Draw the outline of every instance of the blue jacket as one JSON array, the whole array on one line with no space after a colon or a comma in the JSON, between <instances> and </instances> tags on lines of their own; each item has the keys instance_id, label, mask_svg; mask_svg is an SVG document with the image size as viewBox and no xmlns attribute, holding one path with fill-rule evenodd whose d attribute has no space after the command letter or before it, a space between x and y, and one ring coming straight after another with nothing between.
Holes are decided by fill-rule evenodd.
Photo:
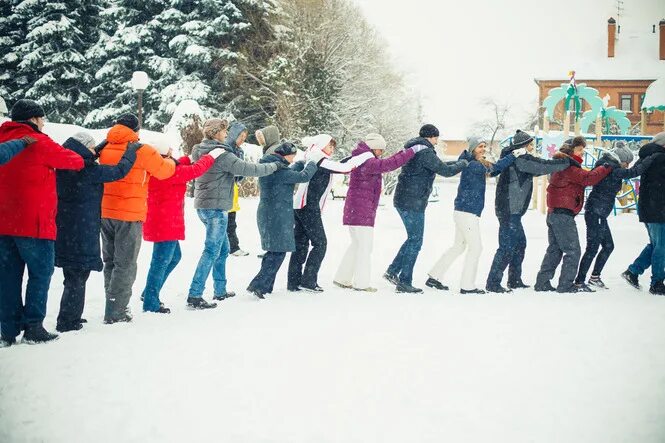
<instances>
[{"instance_id":1,"label":"blue jacket","mask_svg":"<svg viewBox=\"0 0 665 443\"><path fill-rule=\"evenodd\" d=\"M317 165L309 161L306 165L301 162L296 163L289 167L287 162L283 157L276 154L266 154L259 163L281 163L283 167L270 175L259 178L260 200L257 212L257 222L263 250L271 252L290 252L295 251L293 195L295 184L308 182L317 171Z\"/></svg>"},{"instance_id":2,"label":"blue jacket","mask_svg":"<svg viewBox=\"0 0 665 443\"><path fill-rule=\"evenodd\" d=\"M465 160L469 162L468 166L462 172L454 205L456 211L465 212L473 214L480 217L484 208L485 201L486 181L486 175L496 176L514 163L515 157L512 153L503 157L495 164L488 168L480 162L475 159L472 154L465 150L460 155L459 160Z\"/></svg>"},{"instance_id":3,"label":"blue jacket","mask_svg":"<svg viewBox=\"0 0 665 443\"><path fill-rule=\"evenodd\" d=\"M104 190L103 183L115 181L125 177L136 161L136 151L128 148L116 166L100 165L95 162L95 157L87 148L71 137L62 146L77 153L84 159L85 167L80 171L56 170L58 202L56 219L57 233L55 248L56 255L55 266L86 270L101 271L103 267L100 248L101 202Z\"/></svg>"},{"instance_id":4,"label":"blue jacket","mask_svg":"<svg viewBox=\"0 0 665 443\"><path fill-rule=\"evenodd\" d=\"M16 155L22 151L26 147L26 142L20 139L15 140L11 140L0 144L0 166L8 162Z\"/></svg>"},{"instance_id":5,"label":"blue jacket","mask_svg":"<svg viewBox=\"0 0 665 443\"><path fill-rule=\"evenodd\" d=\"M394 206L398 209L406 211L425 212L436 174L446 177L451 177L461 172L465 167L466 162L444 162L438 157L432 144L426 138L415 138L405 144L404 149L408 149L413 146L424 145L429 148L419 152L408 162L403 166L399 175L394 197Z\"/></svg>"},{"instance_id":6,"label":"blue jacket","mask_svg":"<svg viewBox=\"0 0 665 443\"><path fill-rule=\"evenodd\" d=\"M655 158L654 156L638 160L632 168L625 169L620 166L619 161L615 159L611 154L605 153L595 164L594 169L606 165L612 166L613 171L599 183L595 185L590 193L586 202L585 210L605 218L610 215L614 207L617 193L621 190L622 184L624 179L634 178L642 175L645 170L648 169Z\"/></svg>"}]
</instances>

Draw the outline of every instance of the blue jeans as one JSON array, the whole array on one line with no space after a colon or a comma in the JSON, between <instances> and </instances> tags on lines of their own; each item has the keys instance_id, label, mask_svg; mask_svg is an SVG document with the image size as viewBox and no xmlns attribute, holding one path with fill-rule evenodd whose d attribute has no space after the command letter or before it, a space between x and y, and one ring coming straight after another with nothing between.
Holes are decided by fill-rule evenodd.
<instances>
[{"instance_id":1,"label":"blue jeans","mask_svg":"<svg viewBox=\"0 0 665 443\"><path fill-rule=\"evenodd\" d=\"M11 339L19 335L23 327L37 325L41 325L46 314L48 292L52 275L54 270L55 250L55 241L23 237L0 236L0 332L3 338ZM22 287L24 271L27 265L28 277L25 300L23 304Z\"/></svg>"},{"instance_id":2,"label":"blue jeans","mask_svg":"<svg viewBox=\"0 0 665 443\"><path fill-rule=\"evenodd\" d=\"M646 224L649 235L650 242L643 250L636 260L629 267L630 272L640 276L647 269L652 266L652 272L651 285L661 282L665 279L665 223L648 223Z\"/></svg>"},{"instance_id":3,"label":"blue jeans","mask_svg":"<svg viewBox=\"0 0 665 443\"><path fill-rule=\"evenodd\" d=\"M272 293L277 273L285 258L286 254L285 252L273 252L267 251L263 257L260 271L250 283L248 287L249 291L257 290L265 294Z\"/></svg>"},{"instance_id":4,"label":"blue jeans","mask_svg":"<svg viewBox=\"0 0 665 443\"><path fill-rule=\"evenodd\" d=\"M227 232L228 214L222 210L212 209L197 209L197 213L200 219L204 223L206 230L206 236L204 250L197 266L189 291L189 297L201 298L205 289L205 283L212 269L215 295L222 295L226 294L226 279L225 270L226 260L229 254L229 242Z\"/></svg>"},{"instance_id":5,"label":"blue jeans","mask_svg":"<svg viewBox=\"0 0 665 443\"><path fill-rule=\"evenodd\" d=\"M145 288L143 292L143 310L150 312L158 312L160 305L160 301L159 294L165 282L170 274L181 260L181 249L178 241L154 242L152 257Z\"/></svg>"},{"instance_id":6,"label":"blue jeans","mask_svg":"<svg viewBox=\"0 0 665 443\"><path fill-rule=\"evenodd\" d=\"M495 254L488 278L487 283L488 287L496 286L501 284L505 269L509 266L509 272L508 281L509 285L521 282L522 266L527 242L520 215L511 215L509 218L499 219L499 246Z\"/></svg>"},{"instance_id":7,"label":"blue jeans","mask_svg":"<svg viewBox=\"0 0 665 443\"><path fill-rule=\"evenodd\" d=\"M410 285L412 282L413 270L423 242L424 230L425 212L406 211L398 209L397 210L407 231L407 239L402 245L396 257L388 268L387 272L397 277L402 282Z\"/></svg>"}]
</instances>

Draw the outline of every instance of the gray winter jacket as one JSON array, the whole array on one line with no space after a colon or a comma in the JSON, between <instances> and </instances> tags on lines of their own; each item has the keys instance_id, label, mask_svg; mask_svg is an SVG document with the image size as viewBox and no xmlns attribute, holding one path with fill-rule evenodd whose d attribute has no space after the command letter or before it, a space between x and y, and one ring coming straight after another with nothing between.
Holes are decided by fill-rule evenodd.
<instances>
[{"instance_id":1,"label":"gray winter jacket","mask_svg":"<svg viewBox=\"0 0 665 443\"><path fill-rule=\"evenodd\" d=\"M216 148L225 148L225 152L218 157L212 167L202 176L195 180L194 195L195 199L194 206L198 209L217 209L229 212L233 205L233 194L234 176L240 176L263 177L271 174L281 167L276 163L258 164L243 161L223 144L215 140L205 139L199 144L193 147L192 160L197 161L201 157Z\"/></svg>"}]
</instances>

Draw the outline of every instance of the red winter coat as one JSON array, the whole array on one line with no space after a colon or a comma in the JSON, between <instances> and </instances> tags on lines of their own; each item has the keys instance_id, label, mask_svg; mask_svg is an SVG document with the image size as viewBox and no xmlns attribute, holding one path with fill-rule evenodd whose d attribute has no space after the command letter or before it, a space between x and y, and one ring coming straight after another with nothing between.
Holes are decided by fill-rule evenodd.
<instances>
[{"instance_id":1,"label":"red winter coat","mask_svg":"<svg viewBox=\"0 0 665 443\"><path fill-rule=\"evenodd\" d=\"M572 211L575 216L580 212L584 204L584 192L586 187L596 185L610 173L613 169L603 166L589 171L581 167L582 158L575 156L569 156L560 152L554 155L554 159L564 158L568 157L572 159L571 166L562 171L551 174L550 184L547 189L547 196L548 212L553 212L554 209L566 209Z\"/></svg>"},{"instance_id":2,"label":"red winter coat","mask_svg":"<svg viewBox=\"0 0 665 443\"><path fill-rule=\"evenodd\" d=\"M84 166L83 158L71 150L62 147L45 134L41 133L28 124L8 121L0 125L0 142L16 139L28 135L37 140L34 144L28 146L9 162L0 167L0 235L36 238L50 240L56 240L56 226L57 198L55 169L81 170Z\"/></svg>"},{"instance_id":3,"label":"red winter coat","mask_svg":"<svg viewBox=\"0 0 665 443\"><path fill-rule=\"evenodd\" d=\"M196 163L192 164L190 158L185 156L179 159L179 164L176 168L174 175L167 179L160 180L152 176L149 181L147 203L147 217L143 227L143 237L145 241L157 242L185 240L184 201L187 186L187 182L201 176L211 168L215 161L211 155L204 155Z\"/></svg>"}]
</instances>

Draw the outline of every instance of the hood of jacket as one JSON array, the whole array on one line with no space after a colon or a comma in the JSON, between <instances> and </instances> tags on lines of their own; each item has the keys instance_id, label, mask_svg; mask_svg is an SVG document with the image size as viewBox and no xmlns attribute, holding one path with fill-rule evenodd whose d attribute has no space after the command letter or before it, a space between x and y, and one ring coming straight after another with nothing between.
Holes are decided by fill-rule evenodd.
<instances>
[{"instance_id":1,"label":"hood of jacket","mask_svg":"<svg viewBox=\"0 0 665 443\"><path fill-rule=\"evenodd\" d=\"M269 148L280 143L281 139L281 135L278 128L273 125L271 125L264 128L260 129L261 134L262 133L265 140L265 148Z\"/></svg>"},{"instance_id":2,"label":"hood of jacket","mask_svg":"<svg viewBox=\"0 0 665 443\"><path fill-rule=\"evenodd\" d=\"M235 121L230 126L228 131L227 136L223 144L225 145L224 147L231 150L235 153L240 147L236 145L236 141L242 132L247 131L247 129L245 125L239 122Z\"/></svg>"},{"instance_id":3,"label":"hood of jacket","mask_svg":"<svg viewBox=\"0 0 665 443\"><path fill-rule=\"evenodd\" d=\"M639 158L642 159L649 157L649 156L661 153L665 153L665 148L655 143L648 143L641 148L639 152Z\"/></svg>"},{"instance_id":4,"label":"hood of jacket","mask_svg":"<svg viewBox=\"0 0 665 443\"><path fill-rule=\"evenodd\" d=\"M203 155L209 154L213 149L220 148L225 148L224 144L216 140L210 139L204 139L201 143L196 146L196 149Z\"/></svg>"},{"instance_id":5,"label":"hood of jacket","mask_svg":"<svg viewBox=\"0 0 665 443\"><path fill-rule=\"evenodd\" d=\"M610 152L606 152L596 161L595 166L598 167L606 165L608 165L614 168L614 169L618 169L622 167L621 166L619 160L615 157Z\"/></svg>"},{"instance_id":6,"label":"hood of jacket","mask_svg":"<svg viewBox=\"0 0 665 443\"><path fill-rule=\"evenodd\" d=\"M111 144L125 144L130 142L134 142L139 140L138 134L127 127L119 124L112 127L109 131L107 135L106 140Z\"/></svg>"},{"instance_id":7,"label":"hood of jacket","mask_svg":"<svg viewBox=\"0 0 665 443\"><path fill-rule=\"evenodd\" d=\"M424 145L434 150L434 146L426 139L422 137L417 137L412 139L411 139L405 143L404 148L405 149L407 149L417 145Z\"/></svg>"},{"instance_id":8,"label":"hood of jacket","mask_svg":"<svg viewBox=\"0 0 665 443\"><path fill-rule=\"evenodd\" d=\"M22 138L23 136L32 134L37 133L41 133L34 127L28 123L23 123L11 121L7 121L0 126L0 131L4 134L9 134L8 140Z\"/></svg>"},{"instance_id":9,"label":"hood of jacket","mask_svg":"<svg viewBox=\"0 0 665 443\"><path fill-rule=\"evenodd\" d=\"M469 162L474 161L476 160L474 156L467 150L463 150L458 159L459 160L465 160Z\"/></svg>"},{"instance_id":10,"label":"hood of jacket","mask_svg":"<svg viewBox=\"0 0 665 443\"><path fill-rule=\"evenodd\" d=\"M85 161L94 159L96 156L88 149L81 143L77 140L70 137L64 142L62 146L73 151L82 157Z\"/></svg>"},{"instance_id":11,"label":"hood of jacket","mask_svg":"<svg viewBox=\"0 0 665 443\"><path fill-rule=\"evenodd\" d=\"M351 154L352 156L356 156L367 152L371 152L371 148L363 141L360 141L352 151Z\"/></svg>"}]
</instances>

